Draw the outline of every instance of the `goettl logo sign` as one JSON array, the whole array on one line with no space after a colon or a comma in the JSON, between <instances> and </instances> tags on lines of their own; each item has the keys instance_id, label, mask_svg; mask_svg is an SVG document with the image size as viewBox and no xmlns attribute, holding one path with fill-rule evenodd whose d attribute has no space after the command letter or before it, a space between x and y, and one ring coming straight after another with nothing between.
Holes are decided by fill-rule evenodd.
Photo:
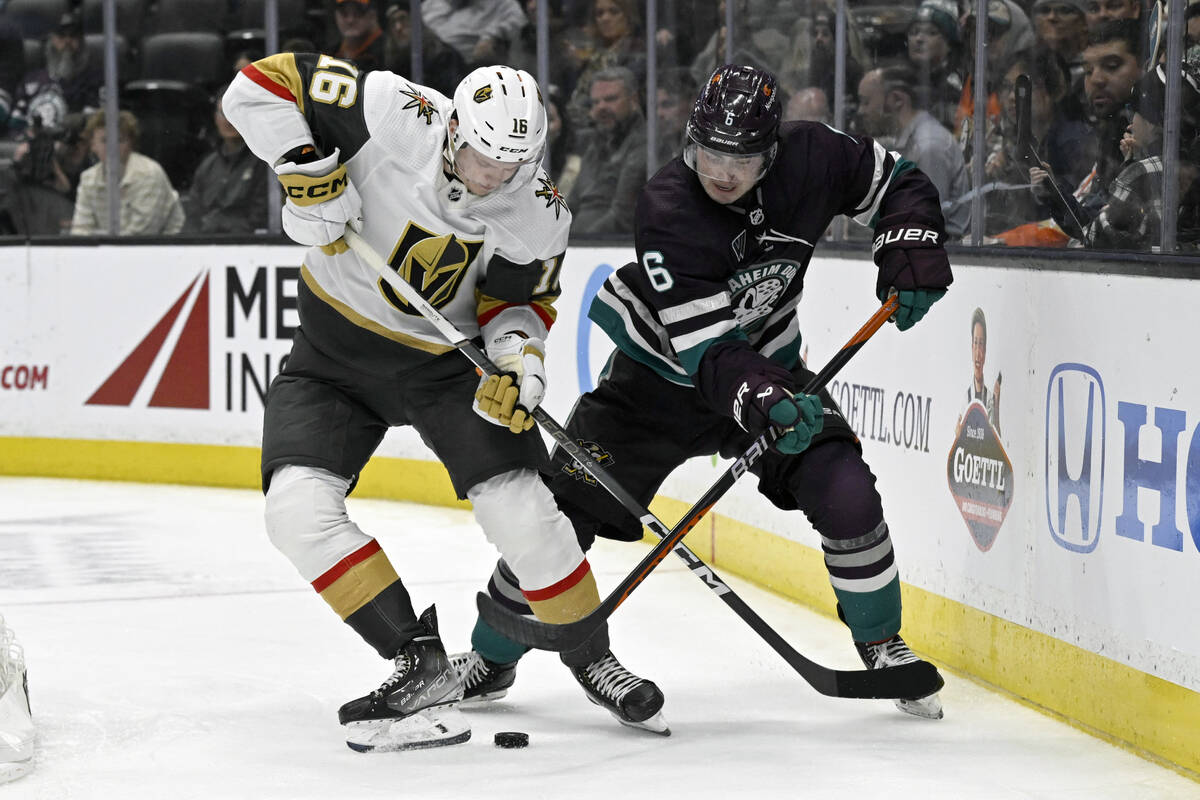
<instances>
[{"instance_id":1,"label":"goettl logo sign","mask_svg":"<svg viewBox=\"0 0 1200 800\"><path fill-rule=\"evenodd\" d=\"M1014 488L1011 462L988 418L988 412L980 401L975 400L969 404L963 415L958 436L950 452L947 469L949 487L971 535L980 550L987 551L993 545L1012 503Z\"/></svg>"},{"instance_id":2,"label":"goettl logo sign","mask_svg":"<svg viewBox=\"0 0 1200 800\"><path fill-rule=\"evenodd\" d=\"M89 405L130 406L149 377L161 353L169 348L169 357L156 379L155 387L148 401L150 407L205 409L210 407L209 322L209 273L205 269L192 282L134 349L84 404ZM176 323L182 317L186 318L180 329Z\"/></svg>"},{"instance_id":3,"label":"goettl logo sign","mask_svg":"<svg viewBox=\"0 0 1200 800\"><path fill-rule=\"evenodd\" d=\"M972 376L966 392L966 405L958 421L955 439L948 458L947 472L950 491L976 545L983 552L992 547L1013 501L1014 492L1012 464L1000 439L1000 404L1002 377L998 371L990 385L985 376L988 333L986 316L982 308L975 308L970 319Z\"/></svg>"}]
</instances>

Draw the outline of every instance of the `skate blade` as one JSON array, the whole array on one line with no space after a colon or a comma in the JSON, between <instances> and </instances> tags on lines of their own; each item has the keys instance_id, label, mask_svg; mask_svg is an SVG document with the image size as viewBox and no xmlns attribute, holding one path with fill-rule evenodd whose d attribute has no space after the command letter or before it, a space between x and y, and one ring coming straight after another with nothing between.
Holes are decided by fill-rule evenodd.
<instances>
[{"instance_id":1,"label":"skate blade","mask_svg":"<svg viewBox=\"0 0 1200 800\"><path fill-rule=\"evenodd\" d=\"M0 784L4 784L18 779L32 772L33 768L33 763L32 759L27 759L22 761L8 762L0 762Z\"/></svg>"},{"instance_id":2,"label":"skate blade","mask_svg":"<svg viewBox=\"0 0 1200 800\"><path fill-rule=\"evenodd\" d=\"M454 707L433 707L402 718L351 722L343 725L347 732L346 746L357 752L389 752L431 748L464 743L471 738L471 727L465 716Z\"/></svg>"},{"instance_id":3,"label":"skate blade","mask_svg":"<svg viewBox=\"0 0 1200 800\"><path fill-rule=\"evenodd\" d=\"M906 713L920 718L938 720L945 717L938 693L934 693L923 698L917 699L896 699L895 704L898 709Z\"/></svg>"},{"instance_id":4,"label":"skate blade","mask_svg":"<svg viewBox=\"0 0 1200 800\"><path fill-rule=\"evenodd\" d=\"M622 718L620 715L610 711L613 717L623 725L630 728L646 731L661 736L670 736L671 732L668 725L660 712L649 718L640 722L636 722Z\"/></svg>"},{"instance_id":5,"label":"skate blade","mask_svg":"<svg viewBox=\"0 0 1200 800\"><path fill-rule=\"evenodd\" d=\"M507 695L507 689L501 689L491 692L482 694L469 698L465 698L457 703L457 707L474 708L480 707L503 698Z\"/></svg>"}]
</instances>

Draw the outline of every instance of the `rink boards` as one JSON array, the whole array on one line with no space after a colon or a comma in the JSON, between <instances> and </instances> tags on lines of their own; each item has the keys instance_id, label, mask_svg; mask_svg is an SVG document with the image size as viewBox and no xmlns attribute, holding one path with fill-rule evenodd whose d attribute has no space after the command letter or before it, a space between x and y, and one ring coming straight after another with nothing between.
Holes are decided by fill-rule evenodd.
<instances>
[{"instance_id":1,"label":"rink boards","mask_svg":"<svg viewBox=\"0 0 1200 800\"><path fill-rule=\"evenodd\" d=\"M1195 576L1200 565L1200 382L1194 350L1200 281L956 265L956 283L927 319L905 334L887 326L853 359L830 388L858 435L879 482L905 588L906 638L936 659L1111 739L1195 772L1200 771L1200 628L1194 624ZM0 256L0 472L255 487L263 394L287 353L293 328L300 248L257 246L8 247ZM834 606L815 534L800 515L771 509L745 478L688 538L693 547L719 565L829 613ZM549 411L561 421L601 368L611 346L582 310L605 276L633 256L627 249L576 248L567 257L557 323L548 342ZM874 266L851 259L817 258L810 267L800 308L807 360L818 369L873 311ZM449 480L415 433L391 431L358 490L363 495L453 503ZM726 465L702 458L681 469L666 484L654 509L671 522L714 481ZM971 321L979 308L988 326L983 378L990 393L1002 374L998 419L967 399L972 378Z\"/></svg>"}]
</instances>

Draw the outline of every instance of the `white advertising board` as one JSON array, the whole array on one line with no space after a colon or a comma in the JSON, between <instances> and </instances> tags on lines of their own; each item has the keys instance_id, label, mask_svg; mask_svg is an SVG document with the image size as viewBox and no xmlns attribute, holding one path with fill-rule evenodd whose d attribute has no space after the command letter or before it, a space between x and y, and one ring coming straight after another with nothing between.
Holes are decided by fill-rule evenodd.
<instances>
[{"instance_id":1,"label":"white advertising board","mask_svg":"<svg viewBox=\"0 0 1200 800\"><path fill-rule=\"evenodd\" d=\"M888 325L862 349L829 387L862 440L865 456L878 476L903 581L1087 649L1193 690L1200 689L1200 627L1193 622L1200 557L1200 378L1194 353L1200 282L961 265L951 291L917 327L902 333ZM301 248L279 246L47 247L0 249L0 436L258 446L263 392L289 350ZM551 385L546 408L562 423L580 392L590 388L612 346L581 311L607 273L633 257L630 248L574 248L569 254L547 359ZM817 370L874 311L874 266L853 260L816 258L809 269L800 309L808 363ZM775 511L745 478L719 503L719 513L814 547L819 541L800 514ZM967 403L973 374L972 319L977 307L986 317L987 338L981 373L990 394L1002 375L998 415L989 422L986 403ZM726 465L698 458L670 477L662 493L689 503L704 492ZM409 458L433 458L411 431L393 431L379 454Z\"/></svg>"},{"instance_id":2,"label":"white advertising board","mask_svg":"<svg viewBox=\"0 0 1200 800\"><path fill-rule=\"evenodd\" d=\"M304 248L281 246L177 246L169 247L47 247L2 249L0 320L0 436L212 444L257 447L261 441L263 401L268 384L284 363L298 319L296 311L297 280ZM579 333L581 284L572 276L560 307L549 356L551 373L561 377L553 386L546 406L563 419L578 395L580 369L589 370L588 363L574 356L574 342L590 332ZM413 430L391 430L378 453L387 456L435 460Z\"/></svg>"}]
</instances>

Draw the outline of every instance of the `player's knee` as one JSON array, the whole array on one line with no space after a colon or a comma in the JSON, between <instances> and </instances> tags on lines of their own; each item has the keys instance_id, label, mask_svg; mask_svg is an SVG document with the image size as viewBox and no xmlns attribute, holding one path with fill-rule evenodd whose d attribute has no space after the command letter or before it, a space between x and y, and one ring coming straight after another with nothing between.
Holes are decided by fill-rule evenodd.
<instances>
[{"instance_id":1,"label":"player's knee","mask_svg":"<svg viewBox=\"0 0 1200 800\"><path fill-rule=\"evenodd\" d=\"M832 439L806 451L790 478L790 487L799 507L807 514L814 527L824 535L836 534L833 530L851 532L856 536L877 526L883 518L881 499L875 486L876 478L851 442Z\"/></svg>"},{"instance_id":2,"label":"player's knee","mask_svg":"<svg viewBox=\"0 0 1200 800\"><path fill-rule=\"evenodd\" d=\"M345 503L346 480L324 470L308 467L288 465L277 469L273 475L265 500L265 521L268 538L277 549L294 561L310 550L314 542L324 538L347 519Z\"/></svg>"},{"instance_id":3,"label":"player's knee","mask_svg":"<svg viewBox=\"0 0 1200 800\"><path fill-rule=\"evenodd\" d=\"M523 469L508 472L477 484L468 491L468 498L473 504L475 515L487 539L497 548L520 582L521 586L534 589L551 585L561 580L577 568L582 560L582 551L570 523L559 510L549 492L533 470Z\"/></svg>"}]
</instances>

